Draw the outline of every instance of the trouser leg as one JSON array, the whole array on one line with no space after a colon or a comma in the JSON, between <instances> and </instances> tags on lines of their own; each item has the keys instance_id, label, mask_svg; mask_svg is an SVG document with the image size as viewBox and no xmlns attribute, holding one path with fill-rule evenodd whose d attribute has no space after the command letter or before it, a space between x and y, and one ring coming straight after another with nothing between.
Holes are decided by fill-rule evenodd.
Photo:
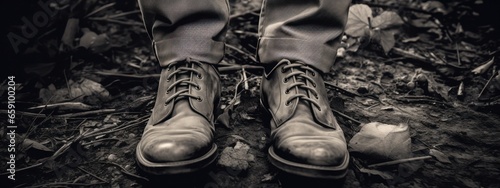
<instances>
[{"instance_id":1,"label":"trouser leg","mask_svg":"<svg viewBox=\"0 0 500 188\"><path fill-rule=\"evenodd\" d=\"M347 12L351 0L263 0L263 4L259 26L259 41L258 54L260 62L266 64L275 63L283 59L287 59L301 62L314 67L323 72L329 72L332 65L333 65L347 18Z\"/></svg>"},{"instance_id":2,"label":"trouser leg","mask_svg":"<svg viewBox=\"0 0 500 188\"><path fill-rule=\"evenodd\" d=\"M216 64L223 58L224 52L224 38L228 26L229 14L229 8L227 0L139 0L139 4L147 31L153 43L158 60L163 67L172 62L185 60L189 58L207 63Z\"/></svg>"}]
</instances>

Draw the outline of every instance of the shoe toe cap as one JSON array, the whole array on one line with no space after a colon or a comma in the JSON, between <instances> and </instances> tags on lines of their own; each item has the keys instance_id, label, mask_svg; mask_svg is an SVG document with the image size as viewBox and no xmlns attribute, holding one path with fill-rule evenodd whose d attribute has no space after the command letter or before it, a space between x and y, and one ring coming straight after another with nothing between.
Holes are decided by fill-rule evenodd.
<instances>
[{"instance_id":1,"label":"shoe toe cap","mask_svg":"<svg viewBox=\"0 0 500 188\"><path fill-rule=\"evenodd\" d=\"M278 151L286 158L292 161L313 165L326 166L336 166L340 165L344 162L347 152L346 145L341 140L335 139L326 139L328 140L320 139L291 139L287 142L283 142L279 148L278 146Z\"/></svg>"},{"instance_id":2,"label":"shoe toe cap","mask_svg":"<svg viewBox=\"0 0 500 188\"><path fill-rule=\"evenodd\" d=\"M202 142L202 141L190 138L178 138L172 138L155 139L148 142L143 143L141 152L145 159L150 160L148 161L157 163L166 162L174 162L188 160L196 158L202 155L207 152L210 148L208 142Z\"/></svg>"}]
</instances>

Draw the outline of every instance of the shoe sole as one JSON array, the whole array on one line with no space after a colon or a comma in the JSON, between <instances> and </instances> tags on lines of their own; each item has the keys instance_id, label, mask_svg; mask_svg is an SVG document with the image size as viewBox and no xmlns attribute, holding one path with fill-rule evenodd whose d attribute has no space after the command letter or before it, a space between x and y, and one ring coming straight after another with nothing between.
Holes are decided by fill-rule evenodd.
<instances>
[{"instance_id":1,"label":"shoe sole","mask_svg":"<svg viewBox=\"0 0 500 188\"><path fill-rule=\"evenodd\" d=\"M276 154L273 147L271 146L268 151L268 158L273 165L279 169L288 173L312 178L329 179L341 179L345 177L347 173L347 169L349 162L349 154L347 153L343 161L340 165L336 166L322 166L306 164L299 163L287 160L283 158Z\"/></svg>"},{"instance_id":2,"label":"shoe sole","mask_svg":"<svg viewBox=\"0 0 500 188\"><path fill-rule=\"evenodd\" d=\"M198 171L203 169L213 163L217 157L217 147L214 143L211 149L204 155L197 158L183 161L169 162L158 163L149 161L143 156L141 148L140 149L139 144L136 149L136 160L139 166L144 172L155 175L169 175L190 173Z\"/></svg>"}]
</instances>

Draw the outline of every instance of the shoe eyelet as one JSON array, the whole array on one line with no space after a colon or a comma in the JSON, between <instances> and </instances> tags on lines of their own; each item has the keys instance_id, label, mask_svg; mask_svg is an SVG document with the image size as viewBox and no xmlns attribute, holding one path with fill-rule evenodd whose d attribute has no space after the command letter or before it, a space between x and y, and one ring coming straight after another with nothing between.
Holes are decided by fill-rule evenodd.
<instances>
[{"instance_id":1,"label":"shoe eyelet","mask_svg":"<svg viewBox=\"0 0 500 188\"><path fill-rule=\"evenodd\" d=\"M167 94L169 94L171 92L167 90L166 93Z\"/></svg>"},{"instance_id":2,"label":"shoe eyelet","mask_svg":"<svg viewBox=\"0 0 500 188\"><path fill-rule=\"evenodd\" d=\"M312 72L312 75L313 77L317 75L316 74L315 72Z\"/></svg>"},{"instance_id":3,"label":"shoe eyelet","mask_svg":"<svg viewBox=\"0 0 500 188\"><path fill-rule=\"evenodd\" d=\"M199 79L203 79L203 76L201 74L197 74L197 78Z\"/></svg>"},{"instance_id":4,"label":"shoe eyelet","mask_svg":"<svg viewBox=\"0 0 500 188\"><path fill-rule=\"evenodd\" d=\"M283 73L287 72L286 71L283 66L281 69L282 74Z\"/></svg>"},{"instance_id":5,"label":"shoe eyelet","mask_svg":"<svg viewBox=\"0 0 500 188\"><path fill-rule=\"evenodd\" d=\"M204 100L200 97L198 97L197 100L198 102L202 102Z\"/></svg>"},{"instance_id":6,"label":"shoe eyelet","mask_svg":"<svg viewBox=\"0 0 500 188\"><path fill-rule=\"evenodd\" d=\"M286 102L285 105L285 106L289 106L290 104L290 102Z\"/></svg>"},{"instance_id":7,"label":"shoe eyelet","mask_svg":"<svg viewBox=\"0 0 500 188\"><path fill-rule=\"evenodd\" d=\"M286 89L285 94L289 94L289 91L287 90Z\"/></svg>"},{"instance_id":8,"label":"shoe eyelet","mask_svg":"<svg viewBox=\"0 0 500 188\"><path fill-rule=\"evenodd\" d=\"M288 81L288 79L284 78L283 81L283 83L287 83Z\"/></svg>"},{"instance_id":9,"label":"shoe eyelet","mask_svg":"<svg viewBox=\"0 0 500 188\"><path fill-rule=\"evenodd\" d=\"M195 89L199 91L200 89L201 91L201 87L199 86L195 86Z\"/></svg>"}]
</instances>

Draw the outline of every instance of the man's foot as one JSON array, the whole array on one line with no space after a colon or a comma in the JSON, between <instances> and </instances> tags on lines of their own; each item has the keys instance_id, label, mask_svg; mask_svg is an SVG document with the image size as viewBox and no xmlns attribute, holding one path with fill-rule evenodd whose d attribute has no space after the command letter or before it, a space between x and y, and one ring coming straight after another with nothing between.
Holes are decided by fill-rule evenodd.
<instances>
[{"instance_id":1,"label":"man's foot","mask_svg":"<svg viewBox=\"0 0 500 188\"><path fill-rule=\"evenodd\" d=\"M275 142L269 149L269 158L271 163L278 168L288 173L315 178L338 179L343 178L346 174L349 158L345 139L343 133L336 120L330 108L323 79L321 74L313 68L299 62L294 62L287 60L282 60L271 70L266 70L262 82L262 104L268 111L271 115L270 125L271 127L271 139Z\"/></svg>"},{"instance_id":2,"label":"man's foot","mask_svg":"<svg viewBox=\"0 0 500 188\"><path fill-rule=\"evenodd\" d=\"M217 71L212 65L188 59L185 61L172 63L162 70L155 106L151 116L136 150L136 157L139 167L146 172L157 175L168 174L176 174L193 172L201 169L212 163L216 158L216 152L217 146L213 143L214 127L214 111L219 101L220 93L220 84L219 75Z\"/></svg>"}]
</instances>

